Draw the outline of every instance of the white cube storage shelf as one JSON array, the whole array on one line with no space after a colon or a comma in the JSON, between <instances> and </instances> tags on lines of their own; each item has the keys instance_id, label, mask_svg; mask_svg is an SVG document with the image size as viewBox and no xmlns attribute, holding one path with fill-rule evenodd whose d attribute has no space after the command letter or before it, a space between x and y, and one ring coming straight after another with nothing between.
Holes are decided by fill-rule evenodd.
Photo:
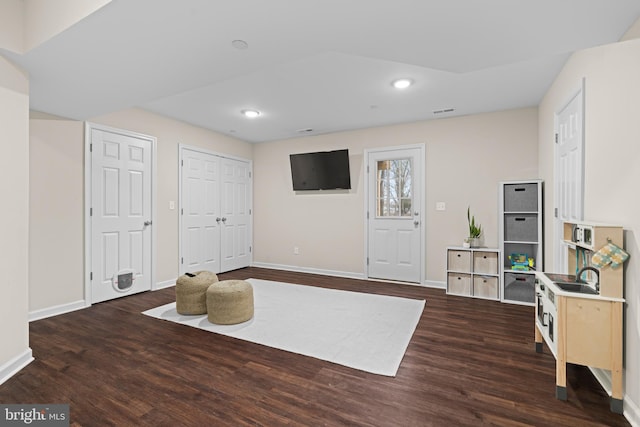
<instances>
[{"instance_id":1,"label":"white cube storage shelf","mask_svg":"<svg viewBox=\"0 0 640 427\"><path fill-rule=\"evenodd\" d=\"M498 249L486 248L475 248L449 247L447 250L447 294L473 297L496 300L500 300L500 271L499 267L500 253Z\"/></svg>"}]
</instances>

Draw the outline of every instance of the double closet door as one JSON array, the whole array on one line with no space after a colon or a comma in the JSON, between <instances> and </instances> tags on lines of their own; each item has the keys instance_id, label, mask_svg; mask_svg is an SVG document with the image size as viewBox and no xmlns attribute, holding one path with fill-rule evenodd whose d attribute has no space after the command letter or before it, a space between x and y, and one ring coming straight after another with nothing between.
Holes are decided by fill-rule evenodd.
<instances>
[{"instance_id":1,"label":"double closet door","mask_svg":"<svg viewBox=\"0 0 640 427\"><path fill-rule=\"evenodd\" d=\"M191 148L180 147L181 186L180 193L180 274L202 270L218 273L249 266L251 262L251 165L249 161L228 158Z\"/></svg>"}]
</instances>

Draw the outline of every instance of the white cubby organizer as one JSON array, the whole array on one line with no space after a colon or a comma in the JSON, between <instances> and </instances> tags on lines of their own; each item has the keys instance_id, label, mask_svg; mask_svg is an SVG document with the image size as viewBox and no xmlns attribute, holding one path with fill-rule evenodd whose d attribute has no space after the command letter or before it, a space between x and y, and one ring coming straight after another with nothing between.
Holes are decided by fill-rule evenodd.
<instances>
[{"instance_id":1,"label":"white cubby organizer","mask_svg":"<svg viewBox=\"0 0 640 427\"><path fill-rule=\"evenodd\" d=\"M499 265L500 253L498 249L486 248L477 248L447 247L447 294L466 296L495 300L499 300L500 284L500 270Z\"/></svg>"}]
</instances>

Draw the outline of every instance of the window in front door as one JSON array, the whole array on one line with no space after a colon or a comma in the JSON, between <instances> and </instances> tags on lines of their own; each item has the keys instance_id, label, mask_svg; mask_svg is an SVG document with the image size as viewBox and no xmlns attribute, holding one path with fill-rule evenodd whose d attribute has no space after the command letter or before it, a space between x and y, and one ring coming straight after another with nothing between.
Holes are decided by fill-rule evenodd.
<instances>
[{"instance_id":1,"label":"window in front door","mask_svg":"<svg viewBox=\"0 0 640 427\"><path fill-rule=\"evenodd\" d=\"M377 184L376 217L410 217L412 214L412 198L413 194L412 171L412 163L410 158L397 159L377 161L376 168Z\"/></svg>"}]
</instances>

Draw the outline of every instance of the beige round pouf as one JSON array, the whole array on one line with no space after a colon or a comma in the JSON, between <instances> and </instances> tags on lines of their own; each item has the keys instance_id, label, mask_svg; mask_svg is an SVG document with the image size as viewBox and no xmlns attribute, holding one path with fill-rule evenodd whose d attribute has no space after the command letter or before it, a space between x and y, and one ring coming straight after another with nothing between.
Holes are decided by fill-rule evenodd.
<instances>
[{"instance_id":1,"label":"beige round pouf","mask_svg":"<svg viewBox=\"0 0 640 427\"><path fill-rule=\"evenodd\" d=\"M193 277L185 274L181 276L177 279L175 288L176 296L176 309L179 314L188 315L199 315L207 313L206 296L206 292L210 285L218 281L217 275L208 271L196 271Z\"/></svg>"},{"instance_id":2,"label":"beige round pouf","mask_svg":"<svg viewBox=\"0 0 640 427\"><path fill-rule=\"evenodd\" d=\"M212 323L226 325L241 323L249 320L253 317L254 309L253 289L250 283L243 280L227 280L215 283L209 287L206 293L208 320Z\"/></svg>"}]
</instances>

